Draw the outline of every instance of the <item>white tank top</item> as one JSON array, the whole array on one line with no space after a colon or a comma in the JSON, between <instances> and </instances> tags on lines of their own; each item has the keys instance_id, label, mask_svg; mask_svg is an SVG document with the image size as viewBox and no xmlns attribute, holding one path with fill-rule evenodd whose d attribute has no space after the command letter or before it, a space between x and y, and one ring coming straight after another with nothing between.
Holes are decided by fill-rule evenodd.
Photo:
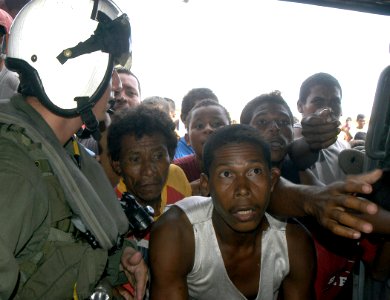
<instances>
[{"instance_id":1,"label":"white tank top","mask_svg":"<svg viewBox=\"0 0 390 300\"><path fill-rule=\"evenodd\" d=\"M198 196L193 196L180 201L175 204L185 212L193 227L195 239L195 250L194 265L191 271L187 276L187 282L190 299L205 300L216 300L220 299L237 300L245 300L246 298L236 287L231 281L226 271L215 233L211 218L212 217L213 205L211 198L207 198ZM270 225L268 229L263 232L262 240L261 261L261 269L258 294L255 300L276 300L278 295L279 288L284 278L289 272L289 267L288 250L286 236L286 223L278 220L266 213L266 217Z\"/></svg>"}]
</instances>

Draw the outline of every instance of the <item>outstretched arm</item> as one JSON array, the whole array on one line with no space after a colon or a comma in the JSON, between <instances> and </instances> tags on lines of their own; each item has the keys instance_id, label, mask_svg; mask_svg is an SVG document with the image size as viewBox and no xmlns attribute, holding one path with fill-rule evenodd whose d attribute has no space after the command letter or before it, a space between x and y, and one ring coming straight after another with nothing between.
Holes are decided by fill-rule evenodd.
<instances>
[{"instance_id":1,"label":"outstretched arm","mask_svg":"<svg viewBox=\"0 0 390 300\"><path fill-rule=\"evenodd\" d=\"M316 186L296 185L282 178L275 187L269 207L269 211L275 215L290 216L294 216L298 217L307 215L315 217L320 224L334 233L344 237L356 239L361 236L361 232L366 233L372 232L373 228L372 224L362 219L362 217L353 213L373 215L378 212L378 206L371 202L355 196L357 193L364 194L368 194L372 192L372 184L378 180L382 174L382 170L376 170L362 175L348 176L346 180L342 182L336 182L330 185L322 187Z\"/></svg>"},{"instance_id":2,"label":"outstretched arm","mask_svg":"<svg viewBox=\"0 0 390 300\"><path fill-rule=\"evenodd\" d=\"M373 226L372 233L386 235L390 235L390 211L387 210L379 206L378 205L378 209L377 213L370 215L372 214L366 214L356 213L350 212L358 218L360 218L365 221L369 222Z\"/></svg>"},{"instance_id":3,"label":"outstretched arm","mask_svg":"<svg viewBox=\"0 0 390 300\"><path fill-rule=\"evenodd\" d=\"M195 243L194 245L194 236L192 226L185 214L180 208L173 206L167 212L163 214L153 226L151 232L149 249L151 273L151 299L168 300L175 300L188 299L187 274L191 271L193 264Z\"/></svg>"},{"instance_id":4,"label":"outstretched arm","mask_svg":"<svg viewBox=\"0 0 390 300\"><path fill-rule=\"evenodd\" d=\"M301 122L302 128L294 128L294 134L295 138L294 142L290 144L289 155L296 165L302 170L306 169L315 163L318 158L318 150L325 149L335 142L340 131L339 127L340 123L337 119L333 117L331 110L327 109L323 109L319 111L303 118Z\"/></svg>"}]
</instances>

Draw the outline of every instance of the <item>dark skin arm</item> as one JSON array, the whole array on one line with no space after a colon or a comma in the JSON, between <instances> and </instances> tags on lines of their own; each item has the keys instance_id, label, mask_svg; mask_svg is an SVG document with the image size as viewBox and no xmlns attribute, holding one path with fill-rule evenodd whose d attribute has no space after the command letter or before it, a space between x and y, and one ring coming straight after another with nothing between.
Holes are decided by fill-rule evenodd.
<instances>
[{"instance_id":1,"label":"dark skin arm","mask_svg":"<svg viewBox=\"0 0 390 300\"><path fill-rule=\"evenodd\" d=\"M317 161L319 150L325 149L336 142L338 134L340 133L339 127L340 123L336 118L332 117L331 111L329 109L325 109L317 113L304 117L301 122L302 128L294 128L294 134L295 140L290 144L289 153L290 157L299 168L303 170L311 166Z\"/></svg>"},{"instance_id":2,"label":"dark skin arm","mask_svg":"<svg viewBox=\"0 0 390 300\"><path fill-rule=\"evenodd\" d=\"M295 223L288 223L286 233L287 238L290 269L289 273L283 281L281 288L281 299L296 300L311 300L315 299L314 282L316 271L316 257L314 244L309 234L303 226Z\"/></svg>"},{"instance_id":3,"label":"dark skin arm","mask_svg":"<svg viewBox=\"0 0 390 300\"><path fill-rule=\"evenodd\" d=\"M373 214L374 215L364 214L354 213L355 216L370 223L373 226L372 233L386 235L390 235L390 211L386 210L379 206L378 205L378 209L377 213ZM364 199L363 199L360 201L368 201Z\"/></svg>"},{"instance_id":4,"label":"dark skin arm","mask_svg":"<svg viewBox=\"0 0 390 300\"><path fill-rule=\"evenodd\" d=\"M383 282L389 277L390 273L390 241L385 241L382 246L378 249L375 260L368 270L370 275L374 280Z\"/></svg>"},{"instance_id":5,"label":"dark skin arm","mask_svg":"<svg viewBox=\"0 0 390 300\"><path fill-rule=\"evenodd\" d=\"M372 192L372 184L378 180L382 174L382 170L376 170L362 175L349 176L344 182L336 182L326 186L318 186L296 185L282 178L281 177L274 189L268 210L275 215L290 216L298 217L307 215L315 217L320 224L334 233L343 237L357 239L361 237L361 232L366 233L372 232L373 228L372 224L362 219L361 215L353 215L350 210L366 215L375 215L378 211L378 206L372 202L353 196L357 193L364 194L368 194Z\"/></svg>"},{"instance_id":6,"label":"dark skin arm","mask_svg":"<svg viewBox=\"0 0 390 300\"><path fill-rule=\"evenodd\" d=\"M301 170L307 169L317 161L319 156L319 151L317 150L311 150L309 145L306 141L304 137L299 137L301 138L296 139L290 144L288 152L290 157L298 167ZM294 129L294 135L296 135L295 133L297 129Z\"/></svg>"},{"instance_id":7,"label":"dark skin arm","mask_svg":"<svg viewBox=\"0 0 390 300\"><path fill-rule=\"evenodd\" d=\"M368 214L354 213L352 212L350 213L372 224L373 228L372 232L378 234L390 235L390 211L386 210L379 206L378 207L378 212L372 215ZM300 172L300 179L302 184L311 185L324 186L324 184L316 179L313 173L308 169ZM364 201L363 197L361 200Z\"/></svg>"},{"instance_id":8,"label":"dark skin arm","mask_svg":"<svg viewBox=\"0 0 390 300\"><path fill-rule=\"evenodd\" d=\"M309 185L324 186L324 184L316 178L312 171L309 169L305 169L307 170L299 171L300 183L302 184Z\"/></svg>"},{"instance_id":9,"label":"dark skin arm","mask_svg":"<svg viewBox=\"0 0 390 300\"><path fill-rule=\"evenodd\" d=\"M188 290L186 276L191 271L193 264L195 247L193 229L188 219L183 211L177 207L173 206L170 210L163 214L153 226L151 233L149 248L151 275L151 299L166 300L175 300L188 299Z\"/></svg>"}]
</instances>

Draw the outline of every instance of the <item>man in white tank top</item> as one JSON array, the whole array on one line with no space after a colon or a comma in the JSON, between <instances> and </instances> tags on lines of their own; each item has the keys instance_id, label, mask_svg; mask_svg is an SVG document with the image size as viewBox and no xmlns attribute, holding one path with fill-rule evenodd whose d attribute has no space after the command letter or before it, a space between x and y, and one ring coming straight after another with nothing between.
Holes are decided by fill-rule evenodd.
<instances>
[{"instance_id":1,"label":"man in white tank top","mask_svg":"<svg viewBox=\"0 0 390 300\"><path fill-rule=\"evenodd\" d=\"M271 160L268 146L255 129L245 125L231 125L217 130L205 143L203 155L204 172L201 177L201 188L209 193L211 197L193 196L178 202L155 223L152 229L149 249L151 268L151 299L227 299L231 300L238 299L274 300L279 299L314 299L315 255L311 238L301 226L276 219L266 212L272 190L279 177L277 169L271 168Z\"/></svg>"}]
</instances>

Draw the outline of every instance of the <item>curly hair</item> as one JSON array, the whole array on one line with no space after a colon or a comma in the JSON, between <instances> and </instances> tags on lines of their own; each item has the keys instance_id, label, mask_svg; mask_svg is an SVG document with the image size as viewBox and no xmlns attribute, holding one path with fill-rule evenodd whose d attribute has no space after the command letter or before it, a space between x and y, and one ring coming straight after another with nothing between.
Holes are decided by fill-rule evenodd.
<instances>
[{"instance_id":1,"label":"curly hair","mask_svg":"<svg viewBox=\"0 0 390 300\"><path fill-rule=\"evenodd\" d=\"M108 146L108 151L110 156L113 161L118 161L120 156L121 144L124 137L128 135L134 135L137 140L141 139L145 135L160 134L165 138L169 156L172 160L174 156L177 144L177 136L175 132L175 125L169 116L169 115L157 108L153 108L146 105L140 105L127 110L126 110L115 119L109 127L107 140Z\"/></svg>"}]
</instances>

